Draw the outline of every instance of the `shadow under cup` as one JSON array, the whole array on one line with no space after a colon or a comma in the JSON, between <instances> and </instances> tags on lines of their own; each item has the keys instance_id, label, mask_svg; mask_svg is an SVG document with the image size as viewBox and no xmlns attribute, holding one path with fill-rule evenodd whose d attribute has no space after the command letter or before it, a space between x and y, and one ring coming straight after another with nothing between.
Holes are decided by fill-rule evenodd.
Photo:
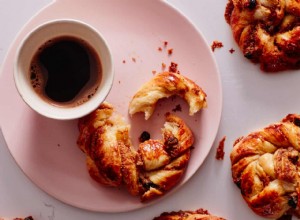
<instances>
[{"instance_id":1,"label":"shadow under cup","mask_svg":"<svg viewBox=\"0 0 300 220\"><path fill-rule=\"evenodd\" d=\"M14 69L14 78L17 89L20 95L27 104L34 110L40 114L49 118L64 120L79 118L93 111L104 101L112 86L114 74L112 57L108 45L103 37L99 32L89 25L80 21L74 20L56 20L42 24L27 35L21 43L17 51ZM39 75L37 72L47 72L49 76L50 72L55 72L58 68L52 65L45 70L44 66L39 64L39 56L46 50L50 51L52 49L51 53L47 52L50 63L58 63L59 59L66 47L66 41L69 45L70 42L84 49L91 61L90 72L91 78L85 82L79 92L73 99L67 100L54 100L44 92L47 84L47 80L48 76L37 78L36 85L32 80ZM63 93L58 90L66 86L66 90L71 88L75 84L67 84L71 80L66 80L65 83L52 82L52 90L58 89L57 94ZM83 68L78 67L77 63L82 60L80 56L78 61L74 60L70 62L73 73L78 71ZM73 55L75 48L71 47L66 53ZM99 66L95 69L95 61L99 60ZM93 70L98 70L97 74L92 73ZM65 64L69 57L62 62ZM40 91L35 88L41 87ZM63 74L65 70L58 73Z\"/></svg>"}]
</instances>

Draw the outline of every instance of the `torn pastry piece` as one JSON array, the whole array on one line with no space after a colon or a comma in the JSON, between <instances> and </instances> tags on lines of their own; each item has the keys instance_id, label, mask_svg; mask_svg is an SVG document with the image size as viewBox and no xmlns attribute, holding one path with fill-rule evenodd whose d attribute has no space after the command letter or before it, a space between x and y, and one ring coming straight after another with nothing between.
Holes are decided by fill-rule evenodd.
<instances>
[{"instance_id":1,"label":"torn pastry piece","mask_svg":"<svg viewBox=\"0 0 300 220\"><path fill-rule=\"evenodd\" d=\"M291 69L300 69L300 2L297 0L229 0L225 12L225 17L231 28L233 33L233 36L243 53L245 57L255 63L260 63L261 69L268 72L273 72Z\"/></svg>"},{"instance_id":2,"label":"torn pastry piece","mask_svg":"<svg viewBox=\"0 0 300 220\"><path fill-rule=\"evenodd\" d=\"M140 163L139 156L136 151L132 146L128 144L123 144L125 145L121 145L120 149L122 162L122 176L123 182L127 190L131 195L135 196L139 196L140 194L141 189L140 180L140 174L139 169Z\"/></svg>"},{"instance_id":3,"label":"torn pastry piece","mask_svg":"<svg viewBox=\"0 0 300 220\"><path fill-rule=\"evenodd\" d=\"M141 201L147 201L153 198L163 195L179 183L187 167L190 157L191 151L190 149L194 142L194 137L191 131L181 118L172 114L166 114L166 121L162 130L163 140L148 140L140 144L138 151L142 164L142 168L140 169L141 193Z\"/></svg>"},{"instance_id":4,"label":"torn pastry piece","mask_svg":"<svg viewBox=\"0 0 300 220\"><path fill-rule=\"evenodd\" d=\"M295 214L299 216L300 201L299 199L300 187L299 168L300 162L299 158L300 144L300 115L292 114L288 114L284 119L277 123L272 124L264 128L239 139L234 143L234 147L230 155L232 166L232 177L235 184L241 189L241 193L250 208L258 215L265 217L277 219L285 215Z\"/></svg>"},{"instance_id":5,"label":"torn pastry piece","mask_svg":"<svg viewBox=\"0 0 300 220\"><path fill-rule=\"evenodd\" d=\"M155 75L151 80L147 82L139 89L130 102L129 107L129 113L132 117L132 115L138 112L143 112L145 115L145 120L149 119L154 111L156 104L159 100L163 98L167 98L174 95L178 95L186 100L189 106L189 114L193 115L201 109L207 106L206 97L205 93L196 83L184 76L180 74L171 72L162 72L162 73Z\"/></svg>"},{"instance_id":6,"label":"torn pastry piece","mask_svg":"<svg viewBox=\"0 0 300 220\"><path fill-rule=\"evenodd\" d=\"M86 154L87 160L87 166L91 177L102 184L110 186L120 186L123 181L122 169L124 165L121 156L125 154L123 149L125 149L131 145L129 137L129 132L130 126L126 124L122 116L116 113L111 105L105 102L99 106L100 107L87 116L79 120L79 124L78 125L80 133L77 142L80 149ZM131 159L135 160L133 155ZM130 162L126 162L127 165Z\"/></svg>"},{"instance_id":7,"label":"torn pastry piece","mask_svg":"<svg viewBox=\"0 0 300 220\"><path fill-rule=\"evenodd\" d=\"M154 198L161 196L176 186L180 181L187 167L190 157L190 148L185 153L177 158L174 158L171 162L166 165L154 170L150 171L145 170L141 171L140 175L140 179L142 187L141 197L141 201L144 202L151 200Z\"/></svg>"},{"instance_id":8,"label":"torn pastry piece","mask_svg":"<svg viewBox=\"0 0 300 220\"><path fill-rule=\"evenodd\" d=\"M206 210L202 209L199 209L195 211L185 211L179 210L181 211L165 212L160 215L160 216L153 218L153 220L225 220L224 218L212 215Z\"/></svg>"}]
</instances>

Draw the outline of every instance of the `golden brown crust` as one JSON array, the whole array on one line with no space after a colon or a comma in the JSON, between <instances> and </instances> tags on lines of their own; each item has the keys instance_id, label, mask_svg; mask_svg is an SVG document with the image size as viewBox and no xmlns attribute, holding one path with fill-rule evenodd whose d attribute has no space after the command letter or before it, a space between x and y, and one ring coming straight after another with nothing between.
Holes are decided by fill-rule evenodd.
<instances>
[{"instance_id":1,"label":"golden brown crust","mask_svg":"<svg viewBox=\"0 0 300 220\"><path fill-rule=\"evenodd\" d=\"M148 140L140 144L137 152L133 147L130 140L129 133L130 126L126 124L121 116L115 112L112 106L107 103L102 103L99 108L87 116L79 120L78 128L80 133L77 142L80 149L86 154L88 171L91 177L100 183L109 186L117 187L124 185L130 194L136 196L140 196L141 201L148 201L158 196L164 195L168 191L175 187L181 179L189 162L190 154L190 148L194 142L194 138L191 131L182 119L172 114L166 114L166 120L162 132L163 140Z\"/></svg>"},{"instance_id":2,"label":"golden brown crust","mask_svg":"<svg viewBox=\"0 0 300 220\"><path fill-rule=\"evenodd\" d=\"M166 122L162 131L165 147L169 154L173 157L177 157L193 145L194 141L194 137L192 132L183 120L177 116L173 114L167 113L166 116Z\"/></svg>"},{"instance_id":3,"label":"golden brown crust","mask_svg":"<svg viewBox=\"0 0 300 220\"><path fill-rule=\"evenodd\" d=\"M190 150L187 150L184 154L179 157L175 159L167 165L159 169L151 171L143 170L140 175L141 179L141 182L143 189L141 197L141 201L145 202L150 200L156 197L164 195L168 191L177 185L180 181L184 173L189 161L190 157Z\"/></svg>"},{"instance_id":4,"label":"golden brown crust","mask_svg":"<svg viewBox=\"0 0 300 220\"><path fill-rule=\"evenodd\" d=\"M124 145L120 145L120 149L122 162L122 174L123 182L126 188L130 194L134 196L138 196L139 195L141 190L141 186L139 182L139 172L138 168L139 164L139 160L137 152L130 146L132 145L128 145L122 144Z\"/></svg>"},{"instance_id":5,"label":"golden brown crust","mask_svg":"<svg viewBox=\"0 0 300 220\"><path fill-rule=\"evenodd\" d=\"M187 167L190 157L190 149L194 142L194 137L191 131L181 118L172 114L166 114L166 121L162 130L163 140L153 140L151 139L140 144L138 150L140 157L143 162L143 168L140 172L141 182L143 189L141 199L143 201L147 201L153 198L164 194L178 184Z\"/></svg>"},{"instance_id":6,"label":"golden brown crust","mask_svg":"<svg viewBox=\"0 0 300 220\"><path fill-rule=\"evenodd\" d=\"M252 210L263 217L278 218L287 213L299 214L299 210L300 204L298 200L299 192L299 172L298 168L300 164L299 156L300 144L300 116L295 114L290 114L278 123L273 124L259 131L254 132L236 141L230 156L232 164L232 174L233 180L241 190L242 195Z\"/></svg>"},{"instance_id":7,"label":"golden brown crust","mask_svg":"<svg viewBox=\"0 0 300 220\"><path fill-rule=\"evenodd\" d=\"M211 215L207 210L201 209L199 209L195 211L182 211L182 210L175 212L176 211L170 212L165 212L163 213L159 216L154 218L153 220L197 220L226 220L223 218Z\"/></svg>"},{"instance_id":8,"label":"golden brown crust","mask_svg":"<svg viewBox=\"0 0 300 220\"><path fill-rule=\"evenodd\" d=\"M300 31L300 2L297 0L229 0L225 12L225 19L231 26L234 38L243 52L244 56L254 62L261 64L261 69L265 71L272 72L290 69L300 69L300 39L299 35Z\"/></svg>"},{"instance_id":9,"label":"golden brown crust","mask_svg":"<svg viewBox=\"0 0 300 220\"><path fill-rule=\"evenodd\" d=\"M133 97L129 105L129 114L132 115L138 112L144 112L146 120L150 118L155 108L156 104L158 100L163 98L167 98L174 95L177 95L185 99L188 103L190 107L189 114L193 115L201 109L207 106L206 99L206 95L204 91L194 82L186 77L180 74L171 72L163 72L155 76L149 81L143 85Z\"/></svg>"},{"instance_id":10,"label":"golden brown crust","mask_svg":"<svg viewBox=\"0 0 300 220\"><path fill-rule=\"evenodd\" d=\"M79 120L79 126L80 134L77 142L81 150L87 154L87 165L90 175L97 181L105 185L112 186L120 186L122 182L122 175L121 171L122 167L122 163L120 149L119 145L123 145L128 136L129 127L123 120L121 116L117 115L114 111L112 106L107 103L104 103L95 111L89 115Z\"/></svg>"}]
</instances>

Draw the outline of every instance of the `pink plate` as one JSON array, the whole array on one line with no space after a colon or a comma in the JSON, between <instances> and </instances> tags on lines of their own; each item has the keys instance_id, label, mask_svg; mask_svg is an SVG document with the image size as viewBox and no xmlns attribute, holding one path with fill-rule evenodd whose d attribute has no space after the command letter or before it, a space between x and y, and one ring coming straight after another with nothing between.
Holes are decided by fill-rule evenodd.
<instances>
[{"instance_id":1,"label":"pink plate","mask_svg":"<svg viewBox=\"0 0 300 220\"><path fill-rule=\"evenodd\" d=\"M176 188L182 186L196 171L203 162L208 154L214 141L218 128L221 115L222 103L222 96L220 78L216 64L209 47L200 33L183 15L165 2L157 0L146 1L134 0L114 0L110 1L100 0L59 0L46 7L25 25L17 37L10 49L3 66L0 81L0 125L9 149L12 155L25 174L38 186L52 196L70 205L89 210L105 212L120 212L134 210L162 200L161 199L145 204L140 202L138 198L130 196L125 190L105 187L96 183L90 178L85 165L85 157L75 144L78 135L77 121L57 121L45 118L32 111L22 100L18 94L13 81L13 65L16 49L24 36L31 30L42 23L55 19L66 18L78 19L90 24L100 31L107 40L111 48L115 67L115 74L114 84L107 100L113 104L118 112L122 114L132 127L131 133L132 139L136 146L139 134L145 130L149 131L153 138L160 138L160 129L163 125L164 113L173 110L178 103L182 106L182 111L173 112L184 118L193 131L196 139L189 166L183 179ZM153 76L154 71L159 72L163 70L163 62L168 67L171 62L176 62L181 73L196 82L206 91L208 100L208 107L192 117L188 115L188 106L182 99L178 98L160 101L153 116L146 122L141 114L136 114L132 118L128 117L128 103L133 95L141 85ZM168 49L172 49L173 54L168 54ZM164 42L169 42L165 47Z\"/></svg>"}]
</instances>

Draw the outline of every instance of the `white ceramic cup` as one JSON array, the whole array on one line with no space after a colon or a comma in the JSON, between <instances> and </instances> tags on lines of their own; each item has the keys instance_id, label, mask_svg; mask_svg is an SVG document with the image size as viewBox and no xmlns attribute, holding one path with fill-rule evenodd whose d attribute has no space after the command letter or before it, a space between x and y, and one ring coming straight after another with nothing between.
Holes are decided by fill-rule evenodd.
<instances>
[{"instance_id":1,"label":"white ceramic cup","mask_svg":"<svg viewBox=\"0 0 300 220\"><path fill-rule=\"evenodd\" d=\"M46 117L54 119L64 120L80 118L96 109L106 98L113 84L114 71L111 53L107 43L101 34L96 29L85 23L80 21L69 19L62 19L48 22L39 26L28 34L21 43L17 51L14 66L14 76L15 84L19 93L23 99L33 110ZM64 36L69 36L81 39L88 43L94 50L100 58L102 69L102 77L101 82L97 90L89 100L80 105L69 107L65 107L54 105L46 101L33 89L30 78L30 65L33 57L41 46L46 42L54 38L61 37Z\"/></svg>"}]
</instances>

